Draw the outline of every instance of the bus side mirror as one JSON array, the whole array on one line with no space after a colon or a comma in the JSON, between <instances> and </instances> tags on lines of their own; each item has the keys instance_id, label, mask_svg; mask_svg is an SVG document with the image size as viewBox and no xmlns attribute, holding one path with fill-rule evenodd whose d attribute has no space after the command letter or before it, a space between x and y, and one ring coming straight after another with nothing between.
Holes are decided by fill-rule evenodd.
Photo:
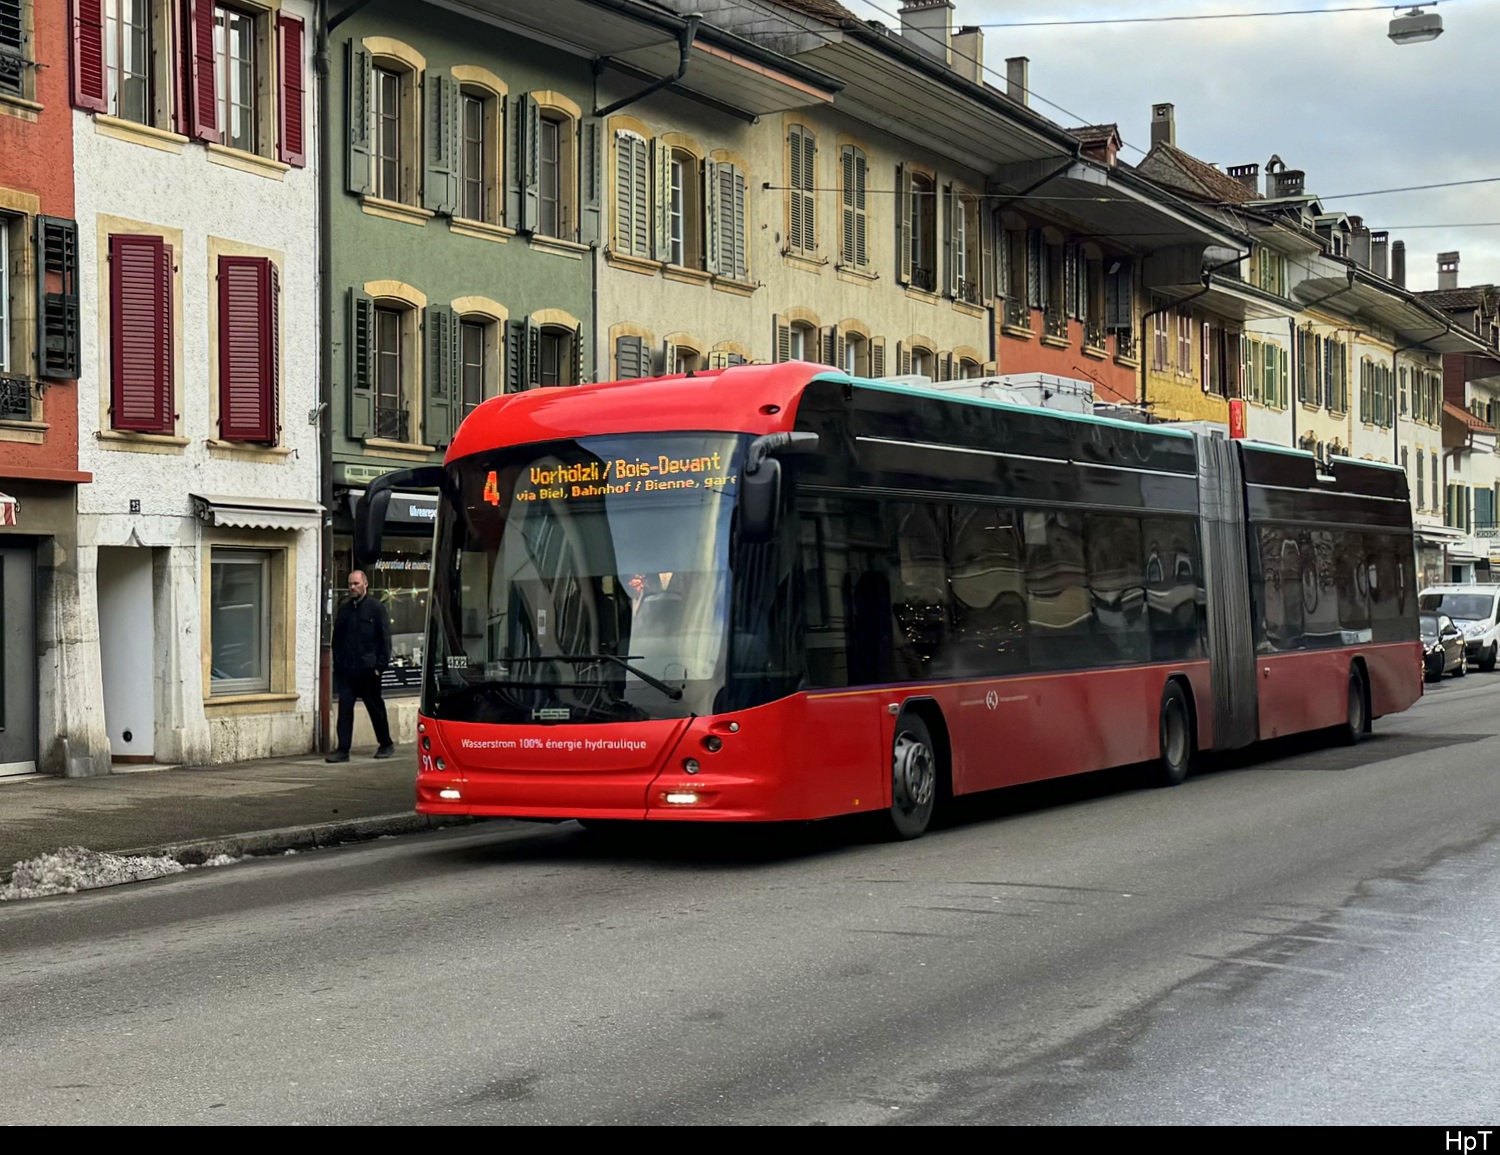
<instances>
[{"instance_id":1,"label":"bus side mirror","mask_svg":"<svg viewBox=\"0 0 1500 1155\"><path fill-rule=\"evenodd\" d=\"M764 544L774 539L779 524L781 484L780 463L773 458L766 458L753 473L747 468L742 480L740 496L740 531L742 540L750 544Z\"/></svg>"},{"instance_id":2,"label":"bus side mirror","mask_svg":"<svg viewBox=\"0 0 1500 1155\"><path fill-rule=\"evenodd\" d=\"M374 564L380 556L386 514L393 491L398 487L422 489L441 488L444 478L443 469L437 466L426 466L418 468L394 471L380 476L370 483L356 504L353 543L355 568L363 568Z\"/></svg>"},{"instance_id":3,"label":"bus side mirror","mask_svg":"<svg viewBox=\"0 0 1500 1155\"><path fill-rule=\"evenodd\" d=\"M741 539L750 544L763 544L774 539L779 525L781 494L781 466L774 455L785 452L811 452L819 443L818 433L800 431L768 434L758 437L749 445L741 479L739 501Z\"/></svg>"}]
</instances>

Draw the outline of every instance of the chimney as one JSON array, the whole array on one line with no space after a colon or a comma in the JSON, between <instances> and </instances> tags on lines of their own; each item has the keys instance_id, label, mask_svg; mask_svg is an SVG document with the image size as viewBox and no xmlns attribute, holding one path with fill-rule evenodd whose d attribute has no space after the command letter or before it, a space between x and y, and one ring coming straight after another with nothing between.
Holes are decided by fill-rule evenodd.
<instances>
[{"instance_id":1,"label":"chimney","mask_svg":"<svg viewBox=\"0 0 1500 1155\"><path fill-rule=\"evenodd\" d=\"M1350 216L1350 250L1349 255L1359 266L1368 270L1371 266L1372 247L1370 231L1364 224L1361 216Z\"/></svg>"},{"instance_id":2,"label":"chimney","mask_svg":"<svg viewBox=\"0 0 1500 1155\"><path fill-rule=\"evenodd\" d=\"M1284 169L1275 174L1274 178L1275 188L1275 196L1280 197L1300 196L1304 194L1305 171Z\"/></svg>"},{"instance_id":3,"label":"chimney","mask_svg":"<svg viewBox=\"0 0 1500 1155\"><path fill-rule=\"evenodd\" d=\"M1460 255L1458 251L1438 253L1438 289L1458 289L1458 272Z\"/></svg>"},{"instance_id":4,"label":"chimney","mask_svg":"<svg viewBox=\"0 0 1500 1155\"><path fill-rule=\"evenodd\" d=\"M1228 175L1241 183L1252 196L1259 196L1259 163L1254 163L1230 166L1227 171Z\"/></svg>"},{"instance_id":5,"label":"chimney","mask_svg":"<svg viewBox=\"0 0 1500 1155\"><path fill-rule=\"evenodd\" d=\"M901 35L914 47L948 64L952 62L951 48L953 4L948 0L907 0L898 11L901 22Z\"/></svg>"},{"instance_id":6,"label":"chimney","mask_svg":"<svg viewBox=\"0 0 1500 1155\"><path fill-rule=\"evenodd\" d=\"M983 30L976 26L961 27L953 36L951 42L952 56L951 63L954 69L963 77L976 83L983 84Z\"/></svg>"},{"instance_id":7,"label":"chimney","mask_svg":"<svg viewBox=\"0 0 1500 1155\"><path fill-rule=\"evenodd\" d=\"M1402 288L1406 287L1406 253L1404 241L1398 240L1391 243L1390 254L1391 267L1390 278L1393 283Z\"/></svg>"},{"instance_id":8,"label":"chimney","mask_svg":"<svg viewBox=\"0 0 1500 1155\"><path fill-rule=\"evenodd\" d=\"M1376 231L1371 233L1371 259L1370 268L1372 272L1383 278L1389 278L1389 233L1385 231Z\"/></svg>"},{"instance_id":9,"label":"chimney","mask_svg":"<svg viewBox=\"0 0 1500 1155\"><path fill-rule=\"evenodd\" d=\"M1024 106L1029 105L1029 57L1020 56L1006 59L1006 95L1012 100Z\"/></svg>"},{"instance_id":10,"label":"chimney","mask_svg":"<svg viewBox=\"0 0 1500 1155\"><path fill-rule=\"evenodd\" d=\"M1150 132L1151 146L1155 147L1158 143L1164 143L1175 147L1175 125L1174 106L1170 103L1159 103L1152 106L1152 118Z\"/></svg>"}]
</instances>

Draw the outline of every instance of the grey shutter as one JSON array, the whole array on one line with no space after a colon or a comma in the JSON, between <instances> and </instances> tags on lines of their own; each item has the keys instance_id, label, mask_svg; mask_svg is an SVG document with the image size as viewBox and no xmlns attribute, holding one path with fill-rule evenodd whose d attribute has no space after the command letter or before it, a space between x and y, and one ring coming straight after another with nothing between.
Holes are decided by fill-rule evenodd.
<instances>
[{"instance_id":1,"label":"grey shutter","mask_svg":"<svg viewBox=\"0 0 1500 1155\"><path fill-rule=\"evenodd\" d=\"M788 183L790 187L789 199L788 244L793 250L800 250L806 247L802 215L803 154L801 147L802 135L799 128L794 127L789 134L788 141L789 176Z\"/></svg>"},{"instance_id":2,"label":"grey shutter","mask_svg":"<svg viewBox=\"0 0 1500 1155\"><path fill-rule=\"evenodd\" d=\"M506 184L503 224L514 229L520 229L523 198L522 138L524 130L522 98L512 99L506 96L501 105L502 145L505 151L504 171Z\"/></svg>"},{"instance_id":3,"label":"grey shutter","mask_svg":"<svg viewBox=\"0 0 1500 1155\"><path fill-rule=\"evenodd\" d=\"M535 100L528 94L524 94L516 100L516 124L513 131L515 142L519 208L516 226L520 232L533 233L539 221L539 166L540 110Z\"/></svg>"},{"instance_id":4,"label":"grey shutter","mask_svg":"<svg viewBox=\"0 0 1500 1155\"><path fill-rule=\"evenodd\" d=\"M346 45L345 87L346 91L346 191L353 194L363 194L369 191L371 179L370 133L372 76L370 55L357 40L351 39Z\"/></svg>"},{"instance_id":5,"label":"grey shutter","mask_svg":"<svg viewBox=\"0 0 1500 1155\"><path fill-rule=\"evenodd\" d=\"M528 342L529 318L509 321L506 326L505 353L505 378L504 387L506 392L519 392L529 387L531 382L528 376L529 356Z\"/></svg>"},{"instance_id":6,"label":"grey shutter","mask_svg":"<svg viewBox=\"0 0 1500 1155\"><path fill-rule=\"evenodd\" d=\"M994 214L986 211L981 207L978 213L981 233L980 242L980 267L978 274L981 301L986 301L998 295L996 289L997 282L995 265L996 255L995 235L996 231Z\"/></svg>"},{"instance_id":7,"label":"grey shutter","mask_svg":"<svg viewBox=\"0 0 1500 1155\"><path fill-rule=\"evenodd\" d=\"M705 240L705 269L712 274L720 275L725 272L721 259L721 249L724 245L722 211L718 176L720 165L712 160L704 160L703 167Z\"/></svg>"},{"instance_id":8,"label":"grey shutter","mask_svg":"<svg viewBox=\"0 0 1500 1155\"><path fill-rule=\"evenodd\" d=\"M897 165L896 228L897 260L897 279L902 284L910 284L912 272L912 242L911 231L912 209L912 183L910 171L905 164Z\"/></svg>"},{"instance_id":9,"label":"grey shutter","mask_svg":"<svg viewBox=\"0 0 1500 1155\"><path fill-rule=\"evenodd\" d=\"M676 373L677 345L669 340L665 340L663 348L662 375L671 375Z\"/></svg>"},{"instance_id":10,"label":"grey shutter","mask_svg":"<svg viewBox=\"0 0 1500 1155\"><path fill-rule=\"evenodd\" d=\"M837 356L837 329L833 326L825 326L820 331L819 338L820 350L820 359L823 364L839 367Z\"/></svg>"},{"instance_id":11,"label":"grey shutter","mask_svg":"<svg viewBox=\"0 0 1500 1155\"><path fill-rule=\"evenodd\" d=\"M747 184L745 175L738 167L729 166L728 174L724 178L724 189L720 190L724 199L729 199L732 192L732 214L726 213L732 233L733 268L731 274L737 280L745 281L749 279L747 248Z\"/></svg>"},{"instance_id":12,"label":"grey shutter","mask_svg":"<svg viewBox=\"0 0 1500 1155\"><path fill-rule=\"evenodd\" d=\"M80 353L77 226L74 220L38 215L35 226L35 253L39 274L36 278L37 374L41 379L76 380L80 371Z\"/></svg>"},{"instance_id":13,"label":"grey shutter","mask_svg":"<svg viewBox=\"0 0 1500 1155\"><path fill-rule=\"evenodd\" d=\"M454 354L458 336L455 315L447 306L429 306L424 310L425 368L423 387L423 438L427 444L443 447L451 442L454 426L454 393L455 389Z\"/></svg>"},{"instance_id":14,"label":"grey shutter","mask_svg":"<svg viewBox=\"0 0 1500 1155\"><path fill-rule=\"evenodd\" d=\"M616 338L615 346L616 378L620 380L631 380L648 376L647 365L647 353L644 340L638 336L625 335Z\"/></svg>"},{"instance_id":15,"label":"grey shutter","mask_svg":"<svg viewBox=\"0 0 1500 1155\"><path fill-rule=\"evenodd\" d=\"M456 106L458 88L451 75L443 70L430 68L425 71L423 83L424 113L423 118L423 207L435 213L453 215L458 203L458 134L459 118Z\"/></svg>"},{"instance_id":16,"label":"grey shutter","mask_svg":"<svg viewBox=\"0 0 1500 1155\"><path fill-rule=\"evenodd\" d=\"M1279 372L1277 390L1279 406L1283 408L1290 404L1290 358L1288 350L1283 349L1279 351Z\"/></svg>"},{"instance_id":17,"label":"grey shutter","mask_svg":"<svg viewBox=\"0 0 1500 1155\"><path fill-rule=\"evenodd\" d=\"M816 195L816 150L815 137L804 129L802 138L803 146L803 161L802 172L804 184L803 203L803 230L805 246L809 252L817 250Z\"/></svg>"},{"instance_id":18,"label":"grey shutter","mask_svg":"<svg viewBox=\"0 0 1500 1155\"><path fill-rule=\"evenodd\" d=\"M953 379L953 355L949 353L940 353L937 358L937 381L949 381Z\"/></svg>"},{"instance_id":19,"label":"grey shutter","mask_svg":"<svg viewBox=\"0 0 1500 1155\"><path fill-rule=\"evenodd\" d=\"M348 325L346 383L346 402L348 410L348 436L353 439L363 439L372 436L374 429L374 304L372 298L351 287L348 298Z\"/></svg>"},{"instance_id":20,"label":"grey shutter","mask_svg":"<svg viewBox=\"0 0 1500 1155\"><path fill-rule=\"evenodd\" d=\"M871 338L870 343L870 373L873 378L883 378L885 374L885 342L883 338Z\"/></svg>"},{"instance_id":21,"label":"grey shutter","mask_svg":"<svg viewBox=\"0 0 1500 1155\"><path fill-rule=\"evenodd\" d=\"M580 243L597 246L602 240L603 163L603 128L597 118L585 118L580 125L581 189Z\"/></svg>"},{"instance_id":22,"label":"grey shutter","mask_svg":"<svg viewBox=\"0 0 1500 1155\"><path fill-rule=\"evenodd\" d=\"M839 249L839 260L841 264L854 266L859 264L856 253L855 188L854 168L855 150L846 145L840 148L840 199L841 203Z\"/></svg>"},{"instance_id":23,"label":"grey shutter","mask_svg":"<svg viewBox=\"0 0 1500 1155\"><path fill-rule=\"evenodd\" d=\"M854 246L854 263L862 269L867 268L869 263L868 241L867 180L867 160L862 152L856 151L853 164L854 184L854 225L855 229Z\"/></svg>"},{"instance_id":24,"label":"grey shutter","mask_svg":"<svg viewBox=\"0 0 1500 1155\"><path fill-rule=\"evenodd\" d=\"M639 197L641 203L637 206L637 194L646 175L643 162L637 167L638 150L643 144L633 133L616 132L615 137L615 197L615 240L620 252L638 256L646 255L646 235L643 215L645 195Z\"/></svg>"},{"instance_id":25,"label":"grey shutter","mask_svg":"<svg viewBox=\"0 0 1500 1155\"><path fill-rule=\"evenodd\" d=\"M670 237L671 171L672 150L658 139L653 139L650 144L651 164L653 176L652 201L654 246L652 252L654 259L663 262L669 261L671 254Z\"/></svg>"},{"instance_id":26,"label":"grey shutter","mask_svg":"<svg viewBox=\"0 0 1500 1155\"><path fill-rule=\"evenodd\" d=\"M773 319L773 360L778 363L790 361L791 334L790 325L778 314Z\"/></svg>"},{"instance_id":27,"label":"grey shutter","mask_svg":"<svg viewBox=\"0 0 1500 1155\"><path fill-rule=\"evenodd\" d=\"M527 389L538 384L541 378L540 366L541 332L540 326L533 322L528 315L525 323L526 329L526 358L524 364L524 377Z\"/></svg>"},{"instance_id":28,"label":"grey shutter","mask_svg":"<svg viewBox=\"0 0 1500 1155\"><path fill-rule=\"evenodd\" d=\"M846 368L848 346L846 334L842 329L835 329L835 348L834 365L843 372Z\"/></svg>"},{"instance_id":29,"label":"grey shutter","mask_svg":"<svg viewBox=\"0 0 1500 1155\"><path fill-rule=\"evenodd\" d=\"M957 298L959 291L958 263L956 245L958 214L960 210L959 201L951 181L944 189L945 208L944 221L945 234L943 246L947 296Z\"/></svg>"},{"instance_id":30,"label":"grey shutter","mask_svg":"<svg viewBox=\"0 0 1500 1155\"><path fill-rule=\"evenodd\" d=\"M587 360L585 356L585 350L583 326L581 322L574 329L572 352L573 358L573 379L571 383L575 385L583 384L586 380Z\"/></svg>"}]
</instances>

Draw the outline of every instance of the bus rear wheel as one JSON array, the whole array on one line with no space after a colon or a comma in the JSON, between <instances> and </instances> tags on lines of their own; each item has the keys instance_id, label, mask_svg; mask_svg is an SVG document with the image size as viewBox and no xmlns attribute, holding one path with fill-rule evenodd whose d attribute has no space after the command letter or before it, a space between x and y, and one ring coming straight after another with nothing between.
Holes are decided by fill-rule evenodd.
<instances>
[{"instance_id":1,"label":"bus rear wheel","mask_svg":"<svg viewBox=\"0 0 1500 1155\"><path fill-rule=\"evenodd\" d=\"M1162 786L1175 786L1184 781L1190 772L1193 756L1193 735L1191 710L1187 696L1180 683L1172 681L1167 683L1162 698L1160 718L1160 754L1157 773L1157 783Z\"/></svg>"},{"instance_id":2,"label":"bus rear wheel","mask_svg":"<svg viewBox=\"0 0 1500 1155\"><path fill-rule=\"evenodd\" d=\"M922 718L914 712L906 712L898 718L892 752L892 800L888 815L888 824L894 837L901 840L915 839L924 833L930 823L935 807L938 785L938 762L931 734Z\"/></svg>"},{"instance_id":3,"label":"bus rear wheel","mask_svg":"<svg viewBox=\"0 0 1500 1155\"><path fill-rule=\"evenodd\" d=\"M1339 735L1345 745L1355 745L1364 737L1368 723L1367 696L1363 673L1358 666L1353 666L1350 671L1347 694L1347 721L1340 729Z\"/></svg>"}]
</instances>

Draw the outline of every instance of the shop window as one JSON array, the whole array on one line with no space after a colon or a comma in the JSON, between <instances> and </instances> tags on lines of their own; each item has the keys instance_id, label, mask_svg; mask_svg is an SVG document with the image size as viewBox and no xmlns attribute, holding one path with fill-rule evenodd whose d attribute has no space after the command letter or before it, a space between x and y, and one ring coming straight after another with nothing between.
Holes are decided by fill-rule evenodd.
<instances>
[{"instance_id":1,"label":"shop window","mask_svg":"<svg viewBox=\"0 0 1500 1155\"><path fill-rule=\"evenodd\" d=\"M211 557L210 613L211 683L212 695L229 695L269 691L271 684L271 553L264 551L214 548Z\"/></svg>"},{"instance_id":2,"label":"shop window","mask_svg":"<svg viewBox=\"0 0 1500 1155\"><path fill-rule=\"evenodd\" d=\"M415 522L401 524L389 517L378 558L364 567L369 586L369 595L380 600L391 621L391 664L383 678L383 691L388 696L416 695L420 690L431 561L431 525L423 534ZM350 537L338 534L334 543L335 588L347 588L348 575L353 567Z\"/></svg>"}]
</instances>

